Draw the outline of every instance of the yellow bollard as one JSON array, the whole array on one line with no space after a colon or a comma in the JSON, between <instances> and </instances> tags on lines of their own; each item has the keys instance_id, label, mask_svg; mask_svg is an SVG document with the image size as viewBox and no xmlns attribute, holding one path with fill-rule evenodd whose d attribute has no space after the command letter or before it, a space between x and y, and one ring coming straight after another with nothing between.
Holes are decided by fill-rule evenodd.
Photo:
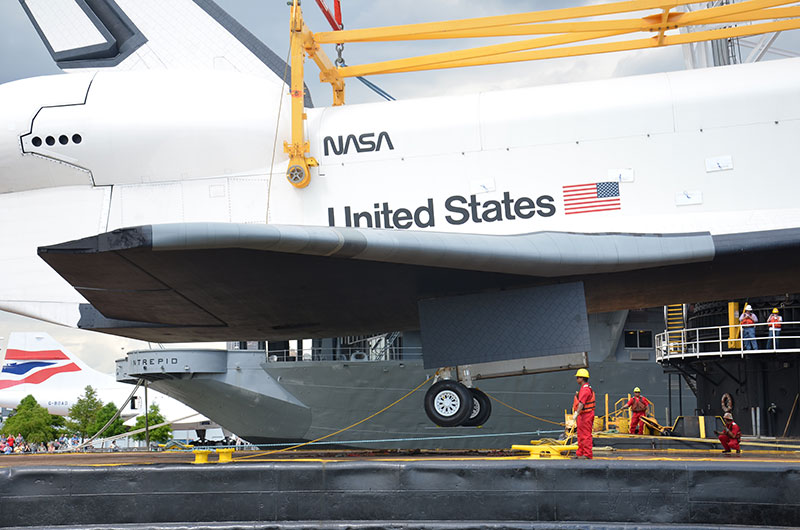
<instances>
[{"instance_id":1,"label":"yellow bollard","mask_svg":"<svg viewBox=\"0 0 800 530\"><path fill-rule=\"evenodd\" d=\"M195 457L193 464L208 464L208 457L211 452L210 450L193 450Z\"/></svg>"},{"instance_id":2,"label":"yellow bollard","mask_svg":"<svg viewBox=\"0 0 800 530\"><path fill-rule=\"evenodd\" d=\"M219 463L232 463L232 455L235 449L231 448L223 448L215 450L219 456Z\"/></svg>"}]
</instances>

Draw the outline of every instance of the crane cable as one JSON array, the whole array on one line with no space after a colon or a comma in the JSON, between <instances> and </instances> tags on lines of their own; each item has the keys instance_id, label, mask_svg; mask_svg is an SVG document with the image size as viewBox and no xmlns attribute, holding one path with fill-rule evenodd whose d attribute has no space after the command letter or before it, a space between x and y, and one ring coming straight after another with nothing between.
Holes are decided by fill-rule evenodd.
<instances>
[{"instance_id":1,"label":"crane cable","mask_svg":"<svg viewBox=\"0 0 800 530\"><path fill-rule=\"evenodd\" d=\"M387 101L395 101L396 99L387 92L378 86L362 76L355 77L367 87L372 90ZM335 61L336 68L346 67L347 65L343 57L344 45L340 43L336 45L337 57Z\"/></svg>"},{"instance_id":2,"label":"crane cable","mask_svg":"<svg viewBox=\"0 0 800 530\"><path fill-rule=\"evenodd\" d=\"M356 78L366 86L388 101L395 101L396 99L387 92L382 89L367 79L361 76L359 76Z\"/></svg>"}]
</instances>

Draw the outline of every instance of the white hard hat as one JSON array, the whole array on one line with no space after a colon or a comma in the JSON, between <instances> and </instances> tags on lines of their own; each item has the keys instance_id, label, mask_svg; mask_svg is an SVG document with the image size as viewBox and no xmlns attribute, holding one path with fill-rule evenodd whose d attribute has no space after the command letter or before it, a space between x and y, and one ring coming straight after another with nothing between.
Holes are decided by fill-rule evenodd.
<instances>
[{"instance_id":1,"label":"white hard hat","mask_svg":"<svg viewBox=\"0 0 800 530\"><path fill-rule=\"evenodd\" d=\"M752 306L749 304L747 304L744 309L746 310L744 311L750 311L752 310Z\"/></svg>"}]
</instances>

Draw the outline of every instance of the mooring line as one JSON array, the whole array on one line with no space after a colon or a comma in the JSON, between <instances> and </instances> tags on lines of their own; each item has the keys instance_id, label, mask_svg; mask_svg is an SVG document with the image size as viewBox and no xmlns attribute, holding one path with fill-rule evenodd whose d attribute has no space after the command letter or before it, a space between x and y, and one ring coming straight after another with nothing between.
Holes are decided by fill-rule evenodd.
<instances>
[{"instance_id":1,"label":"mooring line","mask_svg":"<svg viewBox=\"0 0 800 530\"><path fill-rule=\"evenodd\" d=\"M485 391L483 391L488 397L506 407L512 410L531 418L544 422L552 424L561 426L565 426L565 422L556 422L549 420L536 416L530 414L520 410L504 402Z\"/></svg>"},{"instance_id":2,"label":"mooring line","mask_svg":"<svg viewBox=\"0 0 800 530\"><path fill-rule=\"evenodd\" d=\"M242 460L274 454L295 449L319 442L328 438L346 431L363 423L369 420L396 405L414 393L431 380L433 376L429 377L413 389L406 394L389 405L365 418L349 426L324 436L311 441L298 444L285 448L258 454L244 456L236 459L237 460Z\"/></svg>"}]
</instances>

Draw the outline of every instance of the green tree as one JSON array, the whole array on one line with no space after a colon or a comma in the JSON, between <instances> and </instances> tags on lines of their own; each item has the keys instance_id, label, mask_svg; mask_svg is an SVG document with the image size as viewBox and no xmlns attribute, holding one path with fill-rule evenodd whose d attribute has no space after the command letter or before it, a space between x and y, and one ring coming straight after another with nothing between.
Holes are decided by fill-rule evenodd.
<instances>
[{"instance_id":1,"label":"green tree","mask_svg":"<svg viewBox=\"0 0 800 530\"><path fill-rule=\"evenodd\" d=\"M102 402L97 396L95 389L90 386L86 386L84 393L69 410L69 420L66 425L71 431L80 435L83 441L89 435L94 433L91 431L97 421L98 414L103 406Z\"/></svg>"},{"instance_id":2,"label":"green tree","mask_svg":"<svg viewBox=\"0 0 800 530\"><path fill-rule=\"evenodd\" d=\"M169 425L165 425L154 429L150 428L150 440L155 442L164 443L171 439L172 435L172 431ZM165 418L160 412L158 405L152 404L147 415L148 421L150 426L156 425L165 422ZM145 426L145 415L140 415L136 421L135 429L143 429ZM132 435L135 440L145 440L145 431Z\"/></svg>"},{"instance_id":3,"label":"green tree","mask_svg":"<svg viewBox=\"0 0 800 530\"><path fill-rule=\"evenodd\" d=\"M108 403L101 408L97 414L95 422L87 433L92 436L99 432L105 425L116 413L118 408L112 403ZM128 430L121 419L117 418L101 435L103 437L109 437L124 433Z\"/></svg>"},{"instance_id":4,"label":"green tree","mask_svg":"<svg viewBox=\"0 0 800 530\"><path fill-rule=\"evenodd\" d=\"M0 432L5 435L11 435L22 434L26 441L33 443L44 443L56 438L56 425L63 420L59 417L51 415L46 409L38 404L32 395L28 395L21 401L14 414L7 419Z\"/></svg>"}]
</instances>

